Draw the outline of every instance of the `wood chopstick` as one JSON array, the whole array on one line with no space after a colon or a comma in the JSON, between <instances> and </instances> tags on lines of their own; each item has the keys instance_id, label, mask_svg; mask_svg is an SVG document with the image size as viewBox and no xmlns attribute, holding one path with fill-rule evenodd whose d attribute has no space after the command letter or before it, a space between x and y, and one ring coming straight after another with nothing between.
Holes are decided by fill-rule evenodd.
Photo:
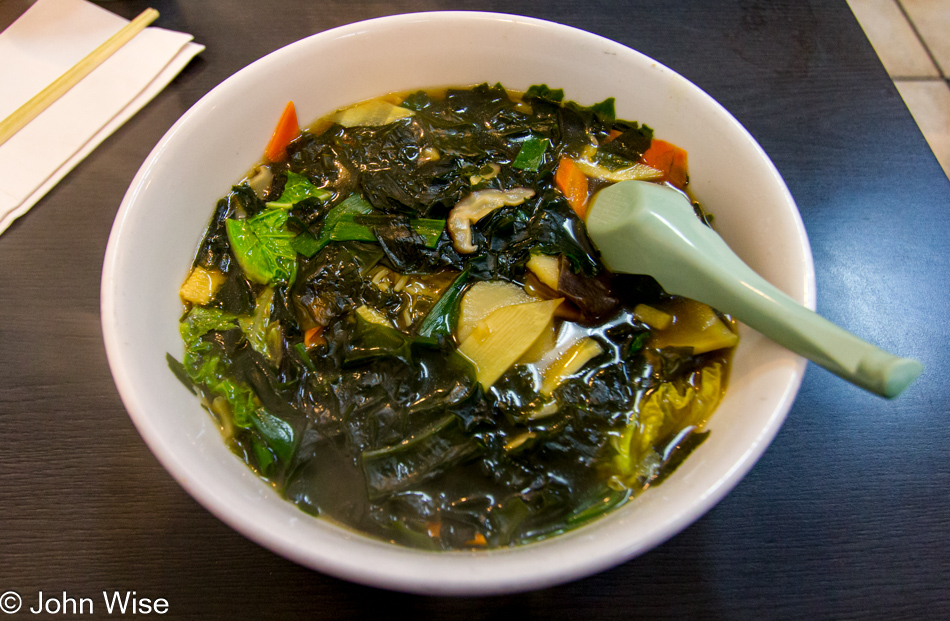
<instances>
[{"instance_id":1,"label":"wood chopstick","mask_svg":"<svg viewBox=\"0 0 950 621\"><path fill-rule=\"evenodd\" d=\"M159 16L158 10L149 7L116 33L2 121L0 121L0 146L4 143L44 110L63 95L103 62L131 40Z\"/></svg>"}]
</instances>

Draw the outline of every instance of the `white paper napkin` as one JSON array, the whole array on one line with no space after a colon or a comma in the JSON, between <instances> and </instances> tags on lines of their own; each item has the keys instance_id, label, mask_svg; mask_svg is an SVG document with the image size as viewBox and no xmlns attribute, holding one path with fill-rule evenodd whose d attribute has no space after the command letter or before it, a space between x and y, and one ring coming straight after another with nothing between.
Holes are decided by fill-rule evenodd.
<instances>
[{"instance_id":1,"label":"white paper napkin","mask_svg":"<svg viewBox=\"0 0 950 621\"><path fill-rule=\"evenodd\" d=\"M193 36L150 26L109 58L0 147L0 233L27 211L86 156L165 87L204 46L192 42ZM39 0L0 36L0 118L5 118L128 23L125 19L85 0Z\"/></svg>"}]
</instances>

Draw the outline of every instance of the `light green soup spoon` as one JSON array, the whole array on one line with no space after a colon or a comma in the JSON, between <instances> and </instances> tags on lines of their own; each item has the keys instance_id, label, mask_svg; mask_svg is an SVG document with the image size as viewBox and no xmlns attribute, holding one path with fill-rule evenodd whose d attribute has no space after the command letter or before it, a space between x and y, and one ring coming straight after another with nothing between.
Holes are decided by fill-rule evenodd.
<instances>
[{"instance_id":1,"label":"light green soup spoon","mask_svg":"<svg viewBox=\"0 0 950 621\"><path fill-rule=\"evenodd\" d=\"M716 233L697 218L688 199L672 188L644 181L624 181L600 190L590 201L586 223L590 238L601 253L604 264L613 272L651 275L668 293L695 299L732 316L784 347L810 360L862 388L888 398L896 397L922 372L922 365L916 360L897 357L862 340L802 306L758 275L737 256Z\"/></svg>"}]
</instances>

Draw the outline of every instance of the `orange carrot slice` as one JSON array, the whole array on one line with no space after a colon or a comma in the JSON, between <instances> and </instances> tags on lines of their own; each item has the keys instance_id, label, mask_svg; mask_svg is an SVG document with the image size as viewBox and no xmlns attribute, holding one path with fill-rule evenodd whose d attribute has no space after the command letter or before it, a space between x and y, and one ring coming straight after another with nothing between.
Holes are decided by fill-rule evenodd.
<instances>
[{"instance_id":1,"label":"orange carrot slice","mask_svg":"<svg viewBox=\"0 0 950 621\"><path fill-rule=\"evenodd\" d=\"M320 326L306 330L304 337L304 343L306 350L316 346L326 344L326 340L323 335L324 327Z\"/></svg>"},{"instance_id":2,"label":"orange carrot slice","mask_svg":"<svg viewBox=\"0 0 950 621\"><path fill-rule=\"evenodd\" d=\"M265 150L265 155L268 160L275 162L281 161L287 157L286 150L291 141L300 134L298 122L294 104L291 100L287 104L280 118L273 134Z\"/></svg>"},{"instance_id":3,"label":"orange carrot slice","mask_svg":"<svg viewBox=\"0 0 950 621\"><path fill-rule=\"evenodd\" d=\"M567 199L571 207L579 217L584 218L586 214L588 194L588 182L587 178L571 159L563 157L559 161L555 176L555 182Z\"/></svg>"},{"instance_id":4,"label":"orange carrot slice","mask_svg":"<svg viewBox=\"0 0 950 621\"><path fill-rule=\"evenodd\" d=\"M688 180L687 169L687 155L686 151L670 143L661 140L653 139L650 148L641 156L641 162L662 171L665 175L658 181L667 181L681 189L685 189Z\"/></svg>"}]
</instances>

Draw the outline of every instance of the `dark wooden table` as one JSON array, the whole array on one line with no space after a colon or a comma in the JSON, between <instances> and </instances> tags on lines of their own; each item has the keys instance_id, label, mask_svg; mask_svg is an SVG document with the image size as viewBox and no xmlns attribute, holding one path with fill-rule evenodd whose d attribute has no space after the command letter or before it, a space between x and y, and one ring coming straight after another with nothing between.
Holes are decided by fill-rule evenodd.
<instances>
[{"instance_id":1,"label":"dark wooden table","mask_svg":"<svg viewBox=\"0 0 950 621\"><path fill-rule=\"evenodd\" d=\"M950 371L947 311L950 292L950 185L845 2L736 0L665 2L542 2L392 0L388 2L204 0L118 0L104 6L128 18L152 5L161 11L160 26L191 33L208 48L156 99L97 149L0 239L0 593L14 589L30 604L41 589L47 596L100 597L103 590L134 590L139 597L166 598L174 618L494 618L887 619L950 619ZM100 271L109 230L125 189L148 152L178 117L219 82L260 56L310 34L354 21L394 13L439 9L469 9L515 12L565 23L617 40L672 67L723 103L752 133L776 163L800 208L815 253L819 312L876 344L924 362L926 373L901 398L890 402L865 394L812 365L788 420L765 455L733 492L693 526L648 554L593 577L539 592L473 600L409 596L349 584L297 566L252 543L225 526L189 497L161 467L135 431L117 394L107 365L99 321ZM31 4L26 0L0 2L0 27L6 27Z\"/></svg>"}]
</instances>

